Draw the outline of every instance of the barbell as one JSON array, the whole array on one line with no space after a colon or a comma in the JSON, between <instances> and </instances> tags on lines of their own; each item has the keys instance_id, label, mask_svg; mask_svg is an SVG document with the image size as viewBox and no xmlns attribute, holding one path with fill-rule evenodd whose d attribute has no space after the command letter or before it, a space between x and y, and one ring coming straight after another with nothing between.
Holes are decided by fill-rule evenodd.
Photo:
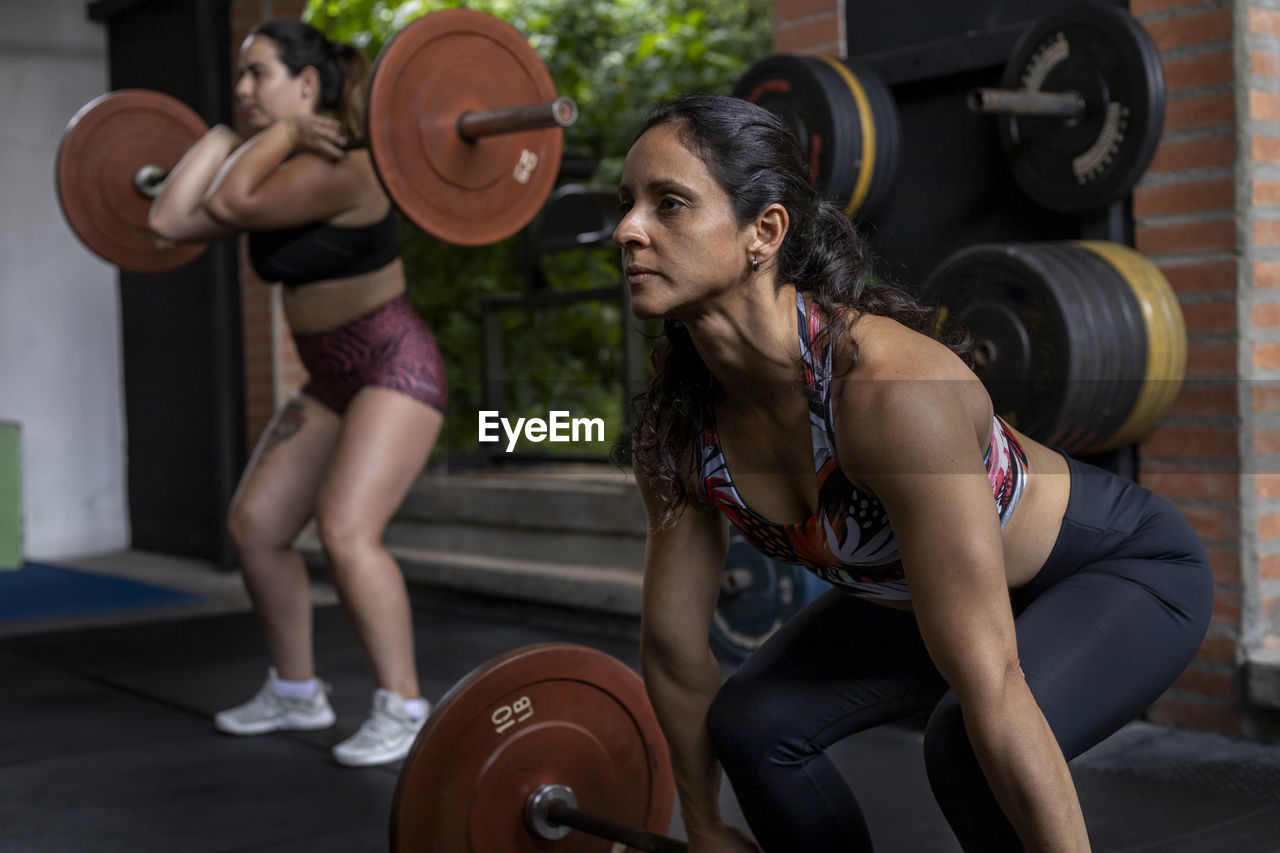
<instances>
[{"instance_id":1,"label":"barbell","mask_svg":"<svg viewBox=\"0 0 1280 853\"><path fill-rule=\"evenodd\" d=\"M437 703L401 767L393 800L389 848L400 853L521 853L525 851L608 851L620 844L636 850L670 853L687 849L685 844L660 835L670 825L676 789L667 746L639 676L616 658L585 646L548 642L512 650L478 667L453 686ZM616 842L612 848L598 839Z\"/></svg>"},{"instance_id":2,"label":"barbell","mask_svg":"<svg viewBox=\"0 0 1280 853\"><path fill-rule=\"evenodd\" d=\"M968 105L973 112L997 114L1000 139L1014 178L1023 191L1045 207L1067 213L1102 208L1126 195L1142 176L1155 153L1164 122L1165 86L1159 53L1145 29L1131 15L1112 5L1089 0L1067 4L1046 14L1020 36L1005 67L999 89L978 88L969 92Z\"/></svg>"},{"instance_id":3,"label":"barbell","mask_svg":"<svg viewBox=\"0 0 1280 853\"><path fill-rule=\"evenodd\" d=\"M1175 400L1184 377L1187 350L1185 324L1175 293L1157 267L1132 248L1101 241L987 244L965 248L946 258L929 276L921 297L939 306L943 315L960 321L973 334L973 368L990 394L997 413L1032 438L1070 452L1096 452L1131 444L1155 426Z\"/></svg>"},{"instance_id":4,"label":"barbell","mask_svg":"<svg viewBox=\"0 0 1280 853\"><path fill-rule=\"evenodd\" d=\"M965 94L970 111L997 116L1002 147L1017 185L1040 205L1063 212L1081 212L1104 207L1132 190L1150 163L1161 136L1166 92L1159 54L1144 28L1128 13L1101 2L1075 2L1044 15L1021 34L1003 70L1000 88L976 88ZM755 63L737 82L733 94L771 110L790 125L809 157L811 175L826 199L841 205L849 216L873 217L889 198L898 162L901 132L897 108L891 92L872 70L854 59L778 54Z\"/></svg>"},{"instance_id":5,"label":"barbell","mask_svg":"<svg viewBox=\"0 0 1280 853\"><path fill-rule=\"evenodd\" d=\"M509 237L533 220L556 181L562 147L562 129L576 121L577 107L570 98L558 97L548 71L527 41L510 25L485 13L449 8L424 15L404 27L384 46L373 66L368 96L367 144L378 176L395 206L419 228L445 241L465 245L483 245ZM208 129L201 116L176 99L155 91L133 89L107 93L84 106L69 122L56 159L56 184L61 207L74 232L90 250L123 269L156 273L186 264L202 252L204 245L159 242L146 225L150 204L165 176Z\"/></svg>"}]
</instances>

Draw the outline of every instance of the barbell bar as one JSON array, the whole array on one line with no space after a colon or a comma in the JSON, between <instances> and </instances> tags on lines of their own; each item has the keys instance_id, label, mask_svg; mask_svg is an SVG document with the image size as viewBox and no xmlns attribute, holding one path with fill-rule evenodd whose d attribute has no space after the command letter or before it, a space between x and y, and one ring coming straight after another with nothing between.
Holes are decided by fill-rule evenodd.
<instances>
[{"instance_id":1,"label":"barbell bar","mask_svg":"<svg viewBox=\"0 0 1280 853\"><path fill-rule=\"evenodd\" d=\"M1009 90L986 87L978 87L970 91L967 101L970 111L978 113L1052 117L1066 119L1078 118L1084 114L1087 108L1087 101L1077 93L1034 92L1025 90Z\"/></svg>"},{"instance_id":2,"label":"barbell bar","mask_svg":"<svg viewBox=\"0 0 1280 853\"><path fill-rule=\"evenodd\" d=\"M562 129L574 123L579 112L572 99L558 96L546 68L523 36L507 23L485 13L450 8L416 18L387 43L374 64L370 82L367 143L377 174L395 205L418 227L438 238L463 245L484 245L511 236L533 220L556 181L562 147ZM205 247L197 244L174 245L156 239L147 226L149 207L168 173L208 129L202 118L179 100L150 90L131 89L108 93L87 104L70 120L58 153L56 182L60 204L72 229L92 252L125 269L147 273L173 269L193 260Z\"/></svg>"}]
</instances>

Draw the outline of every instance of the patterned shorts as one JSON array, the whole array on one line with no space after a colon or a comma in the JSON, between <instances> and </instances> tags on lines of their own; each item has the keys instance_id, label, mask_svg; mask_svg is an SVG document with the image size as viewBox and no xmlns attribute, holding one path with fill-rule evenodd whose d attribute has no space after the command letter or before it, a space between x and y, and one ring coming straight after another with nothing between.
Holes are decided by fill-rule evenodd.
<instances>
[{"instance_id":1,"label":"patterned shorts","mask_svg":"<svg viewBox=\"0 0 1280 853\"><path fill-rule=\"evenodd\" d=\"M358 392L365 387L385 388L399 392L444 412L447 400L447 383L444 362L435 340L429 329L403 294L337 328L313 334L294 335L295 346L310 376L301 390L341 416Z\"/></svg>"}]
</instances>

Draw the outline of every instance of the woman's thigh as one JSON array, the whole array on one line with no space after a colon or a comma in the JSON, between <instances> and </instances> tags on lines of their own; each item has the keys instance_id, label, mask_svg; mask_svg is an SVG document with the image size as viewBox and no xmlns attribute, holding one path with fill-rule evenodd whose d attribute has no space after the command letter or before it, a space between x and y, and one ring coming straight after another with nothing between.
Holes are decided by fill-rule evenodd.
<instances>
[{"instance_id":1,"label":"woman's thigh","mask_svg":"<svg viewBox=\"0 0 1280 853\"><path fill-rule=\"evenodd\" d=\"M231 502L231 525L240 540L249 538L273 545L288 545L312 516L318 492L342 429L342 419L309 396L298 394L276 413L256 446Z\"/></svg>"},{"instance_id":2,"label":"woman's thigh","mask_svg":"<svg viewBox=\"0 0 1280 853\"><path fill-rule=\"evenodd\" d=\"M318 512L322 526L332 535L340 532L380 536L382 529L402 502L414 480L421 474L443 424L443 415L439 410L399 392L381 388L367 387L354 397L345 414L341 434L324 480L319 499Z\"/></svg>"},{"instance_id":3,"label":"woman's thigh","mask_svg":"<svg viewBox=\"0 0 1280 853\"><path fill-rule=\"evenodd\" d=\"M803 752L818 751L853 733L889 721L910 716L932 707L948 688L930 658L919 633L914 614L878 605L832 589L797 614L744 662L725 684L719 703L741 708L759 732L776 731L780 740Z\"/></svg>"}]
</instances>

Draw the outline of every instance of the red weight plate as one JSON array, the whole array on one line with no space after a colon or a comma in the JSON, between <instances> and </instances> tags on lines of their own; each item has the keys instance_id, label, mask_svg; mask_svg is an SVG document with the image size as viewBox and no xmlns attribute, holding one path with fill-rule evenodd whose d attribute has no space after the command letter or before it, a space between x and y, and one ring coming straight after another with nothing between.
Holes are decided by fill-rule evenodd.
<instances>
[{"instance_id":1,"label":"red weight plate","mask_svg":"<svg viewBox=\"0 0 1280 853\"><path fill-rule=\"evenodd\" d=\"M375 63L369 97L369 143L375 166L387 191L402 212L423 230L445 241L462 245L484 245L512 236L531 221L545 201L558 175L563 135L559 127L484 137L470 144L457 133L457 118L464 112L543 104L557 97L549 72L521 34L508 24L485 13L457 8L432 12L408 24L383 49Z\"/></svg>"},{"instance_id":2,"label":"red weight plate","mask_svg":"<svg viewBox=\"0 0 1280 853\"><path fill-rule=\"evenodd\" d=\"M56 183L60 205L71 227L88 248L109 262L135 272L158 272L174 269L191 261L205 249L203 244L170 245L159 241L146 224L152 200L144 197L134 184L135 174L148 164L169 171L207 131L207 125L195 111L177 99L154 90L130 89L109 93L90 102L72 118L63 137L56 160Z\"/></svg>"},{"instance_id":3,"label":"red weight plate","mask_svg":"<svg viewBox=\"0 0 1280 853\"><path fill-rule=\"evenodd\" d=\"M621 824L661 834L669 830L675 787L666 744L638 675L615 658L587 647L564 644L540 644L517 649L492 660L466 676L437 704L402 768L393 802L390 849L407 853L518 853L548 850L548 843L527 830L523 811L530 793L545 784L567 785L576 793L579 809ZM557 851L609 853L612 843L576 830L554 844Z\"/></svg>"}]
</instances>

